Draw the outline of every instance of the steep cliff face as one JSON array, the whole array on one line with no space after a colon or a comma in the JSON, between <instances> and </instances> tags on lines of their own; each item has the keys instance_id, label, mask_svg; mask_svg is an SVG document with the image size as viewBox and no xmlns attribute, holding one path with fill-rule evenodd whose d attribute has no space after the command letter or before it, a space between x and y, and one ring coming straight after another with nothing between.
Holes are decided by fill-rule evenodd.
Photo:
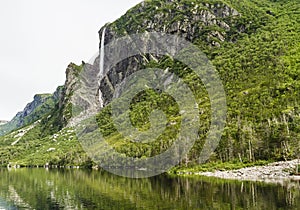
<instances>
[{"instance_id":1,"label":"steep cliff face","mask_svg":"<svg viewBox=\"0 0 300 210\"><path fill-rule=\"evenodd\" d=\"M52 108L48 115L43 117L41 123L41 128L44 132L43 137L57 132L63 128L67 126L72 116L72 96L75 90L78 86L79 75L82 70L84 63L79 66L71 62L67 67L66 72L65 71L66 77L65 84L59 88L60 90L58 94L53 94L57 96L57 98L55 105Z\"/></svg>"},{"instance_id":2,"label":"steep cliff face","mask_svg":"<svg viewBox=\"0 0 300 210\"><path fill-rule=\"evenodd\" d=\"M257 26L247 19L247 16L243 16L234 8L221 1L213 1L209 2L203 1L183 1L175 0L155 1L145 1L139 4L127 12L124 16L112 23L106 25L100 29L99 33L100 43L99 47L103 46L102 40L104 45L119 37L146 32L156 32L177 35L199 46L201 50L208 53L208 56L226 42L235 42L246 33L250 33L255 30ZM151 56L147 55L138 55L125 59L109 70L103 78L100 84L100 94L102 97L104 107L109 103L114 93L116 85L120 83L126 77L145 66L150 62L157 61L162 57L152 54ZM104 69L106 63L104 58Z\"/></svg>"},{"instance_id":3,"label":"steep cliff face","mask_svg":"<svg viewBox=\"0 0 300 210\"><path fill-rule=\"evenodd\" d=\"M59 100L58 107L58 109L60 113L60 122L61 120L63 126L66 126L71 117L72 113L72 105L71 98L74 91L78 82L78 78L84 64L80 65L82 66L77 66L76 64L72 63L70 63L67 68L66 71L66 79L65 83L63 87L62 94Z\"/></svg>"}]
</instances>

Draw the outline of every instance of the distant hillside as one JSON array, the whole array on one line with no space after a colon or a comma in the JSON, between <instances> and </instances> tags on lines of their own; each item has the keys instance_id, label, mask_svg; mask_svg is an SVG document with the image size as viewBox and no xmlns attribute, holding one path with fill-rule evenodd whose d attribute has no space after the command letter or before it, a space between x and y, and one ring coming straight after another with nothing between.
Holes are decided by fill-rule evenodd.
<instances>
[{"instance_id":1,"label":"distant hillside","mask_svg":"<svg viewBox=\"0 0 300 210\"><path fill-rule=\"evenodd\" d=\"M2 120L0 120L0 125L6 124L8 121Z\"/></svg>"},{"instance_id":2,"label":"distant hillside","mask_svg":"<svg viewBox=\"0 0 300 210\"><path fill-rule=\"evenodd\" d=\"M56 103L57 103L61 93L60 93L62 88L60 87L59 87L54 94L39 94L35 95L33 101L27 104L23 111L17 113L15 117L10 121L5 123L5 124L0 125L0 136L4 135L8 133L13 130L17 129L30 124L34 122L39 119L45 115L50 113L53 109Z\"/></svg>"}]
</instances>

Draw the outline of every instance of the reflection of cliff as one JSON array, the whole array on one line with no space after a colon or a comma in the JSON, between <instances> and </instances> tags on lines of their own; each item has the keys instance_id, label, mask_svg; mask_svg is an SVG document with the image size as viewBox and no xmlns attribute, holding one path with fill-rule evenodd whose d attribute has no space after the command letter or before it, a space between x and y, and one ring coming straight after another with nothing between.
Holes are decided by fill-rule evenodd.
<instances>
[{"instance_id":1,"label":"reflection of cliff","mask_svg":"<svg viewBox=\"0 0 300 210\"><path fill-rule=\"evenodd\" d=\"M250 209L256 207L259 209L275 209L279 206L289 206L291 207L300 205L300 196L299 191L300 187L300 183L295 183L286 187L282 187L260 183L245 183L212 179L172 178L168 176L162 176L145 179L131 179L115 176L102 171L65 170L65 171L38 169L31 170L25 169L20 169L9 172L9 177L7 171L2 171L2 175L0 178L0 189L6 189L1 187L10 181L8 198L12 197L15 204L19 206L30 206L36 209L48 209L57 208L78 209L82 208L107 209L208 209L212 207L216 209L222 209L226 207L233 209Z\"/></svg>"}]
</instances>

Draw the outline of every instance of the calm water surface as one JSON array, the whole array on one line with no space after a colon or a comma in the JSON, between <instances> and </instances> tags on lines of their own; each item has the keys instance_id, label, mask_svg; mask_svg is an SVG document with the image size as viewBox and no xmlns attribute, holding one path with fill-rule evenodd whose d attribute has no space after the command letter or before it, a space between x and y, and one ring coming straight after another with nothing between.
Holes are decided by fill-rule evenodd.
<instances>
[{"instance_id":1,"label":"calm water surface","mask_svg":"<svg viewBox=\"0 0 300 210\"><path fill-rule=\"evenodd\" d=\"M116 176L103 171L69 170L24 169L0 169L0 209L109 209L115 209L119 210L126 209L147 209L151 210L162 209L232 209L300 209L300 182L286 183L283 185L248 182L228 181L199 177L188 178L184 177L172 177L165 175L144 179L132 179Z\"/></svg>"}]
</instances>

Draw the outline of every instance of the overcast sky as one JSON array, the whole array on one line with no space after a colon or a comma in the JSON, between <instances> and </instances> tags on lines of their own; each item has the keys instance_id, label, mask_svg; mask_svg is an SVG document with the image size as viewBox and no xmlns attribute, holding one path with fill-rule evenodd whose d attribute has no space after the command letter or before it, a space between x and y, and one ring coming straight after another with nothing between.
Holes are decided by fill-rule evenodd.
<instances>
[{"instance_id":1,"label":"overcast sky","mask_svg":"<svg viewBox=\"0 0 300 210\"><path fill-rule=\"evenodd\" d=\"M95 54L98 50L99 39L98 36L98 31L105 23L113 21L122 15L129 9L143 0L50 0L46 1L36 0L0 0L0 95L1 100L0 107L0 120L10 120L17 112L22 110L28 102L32 101L34 95L38 93L50 93L54 92L57 86L64 84L65 78L65 70L70 61L80 65L82 61L89 61Z\"/></svg>"}]
</instances>

